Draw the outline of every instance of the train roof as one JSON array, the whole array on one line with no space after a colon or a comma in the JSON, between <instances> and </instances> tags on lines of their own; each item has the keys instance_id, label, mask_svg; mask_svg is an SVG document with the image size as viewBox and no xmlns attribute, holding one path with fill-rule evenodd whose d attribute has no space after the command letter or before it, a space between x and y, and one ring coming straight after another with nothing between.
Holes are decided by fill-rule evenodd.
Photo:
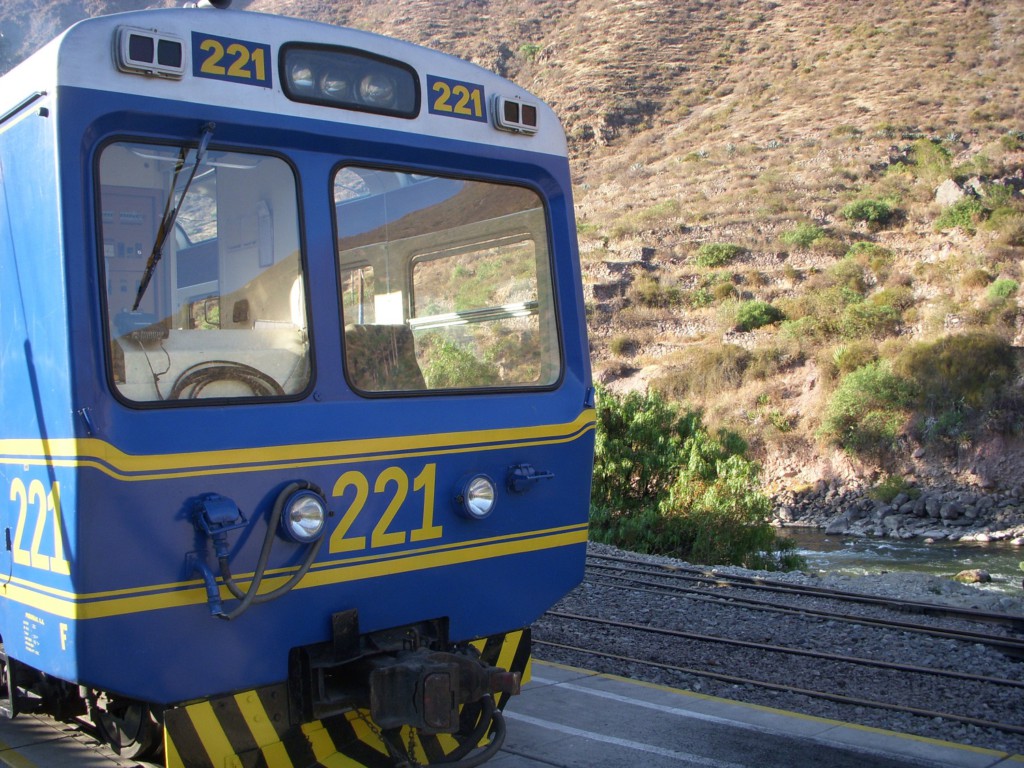
<instances>
[{"instance_id":1,"label":"train roof","mask_svg":"<svg viewBox=\"0 0 1024 768\"><path fill-rule=\"evenodd\" d=\"M282 114L298 117L445 137L548 154L566 155L566 141L560 122L552 110L526 90L484 68L440 52L378 34L306 20L233 9L179 8L133 11L79 21L0 79L0 126L29 99L49 99L62 88L71 87ZM397 115L297 101L282 81L281 51L298 45L327 50L350 50L376 60L396 62L416 79L420 96L415 114ZM175 72L132 70L124 65L125 36L134 32L159 46L165 41L180 42L180 65ZM206 61L212 46L221 45L220 77L209 77ZM253 77L255 56L262 50L268 53L260 62L262 79ZM236 68L240 58L252 55L248 74ZM467 104L465 96L472 93L476 98ZM510 103L513 120L508 121Z\"/></svg>"}]
</instances>

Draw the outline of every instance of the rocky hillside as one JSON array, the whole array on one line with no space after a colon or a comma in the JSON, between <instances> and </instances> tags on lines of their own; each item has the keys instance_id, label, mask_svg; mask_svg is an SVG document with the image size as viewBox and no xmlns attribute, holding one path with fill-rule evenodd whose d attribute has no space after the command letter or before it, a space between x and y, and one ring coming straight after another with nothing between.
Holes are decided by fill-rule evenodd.
<instances>
[{"instance_id":1,"label":"rocky hillside","mask_svg":"<svg viewBox=\"0 0 1024 768\"><path fill-rule=\"evenodd\" d=\"M361 0L235 0L235 7L305 17L377 31L447 51L514 79L555 106L570 136L596 375L612 390L651 386L702 409L710 423L744 433L765 465L769 488L793 493L819 481L861 484L889 476L922 483L1013 488L1021 475L1019 434L1024 430L1024 400L1016 351L1024 342L1019 296L1024 252L1024 4L1014 0L861 0L856 4L792 0ZM10 64L76 17L142 6L131 0L8 0L0 6L0 56ZM862 404L862 423L840 413L843 399ZM871 390L885 382L906 389ZM952 334L967 340L961 344L943 342Z\"/></svg>"}]
</instances>

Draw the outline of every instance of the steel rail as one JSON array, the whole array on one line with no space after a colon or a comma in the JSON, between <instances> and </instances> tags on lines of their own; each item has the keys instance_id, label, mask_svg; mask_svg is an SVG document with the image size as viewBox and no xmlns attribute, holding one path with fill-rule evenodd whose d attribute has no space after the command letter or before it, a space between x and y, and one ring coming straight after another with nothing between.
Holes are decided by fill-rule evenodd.
<instances>
[{"instance_id":1,"label":"steel rail","mask_svg":"<svg viewBox=\"0 0 1024 768\"><path fill-rule=\"evenodd\" d=\"M1024 681L1013 680L957 671L890 662L813 650L794 648L690 632L661 627L654 627L600 617L594 617L558 611L549 611L544 615L559 618L594 623L682 639L713 643L830 661L919 674L925 674L980 683L1009 686L1024 689Z\"/></svg>"},{"instance_id":2,"label":"steel rail","mask_svg":"<svg viewBox=\"0 0 1024 768\"><path fill-rule=\"evenodd\" d=\"M918 601L902 600L809 585L796 585L775 580L736 574L709 574L707 568L698 566L647 564L632 559L607 555L589 554L587 558L588 566L610 569L614 567L592 564L591 560L602 560L628 564L632 566L643 566L666 577L684 580L708 582L728 586L734 581L737 586L753 589L802 595L813 594L842 601L877 605L903 611L943 617L958 617L982 623L991 623L1006 626L1024 633L1024 616L1018 616ZM649 572L634 567L637 572Z\"/></svg>"},{"instance_id":3,"label":"steel rail","mask_svg":"<svg viewBox=\"0 0 1024 768\"><path fill-rule=\"evenodd\" d=\"M781 606L767 601L733 596L710 595L704 590L655 583L623 575L610 574L606 577L625 581L632 585L643 585L643 591L664 594L668 593L689 595L701 600L732 603L753 608L797 615L814 616L833 620L905 631L964 642L978 643L990 646L1013 658L1024 658L1024 641L964 630L945 629L907 622L900 622L877 618L864 617L809 608ZM588 578L589 583L624 589L623 585ZM647 576L659 577L663 574L636 571Z\"/></svg>"}]
</instances>

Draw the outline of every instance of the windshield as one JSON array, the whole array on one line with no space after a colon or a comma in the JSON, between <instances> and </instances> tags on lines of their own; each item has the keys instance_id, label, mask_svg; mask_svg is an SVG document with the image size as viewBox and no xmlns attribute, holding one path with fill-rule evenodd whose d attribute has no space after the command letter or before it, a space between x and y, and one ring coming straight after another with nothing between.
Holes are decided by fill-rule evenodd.
<instances>
[{"instance_id":1,"label":"windshield","mask_svg":"<svg viewBox=\"0 0 1024 768\"><path fill-rule=\"evenodd\" d=\"M277 157L209 150L194 169L196 150L175 146L120 142L105 147L99 160L102 254L105 283L105 301L113 383L122 396L137 403L176 400L282 397L303 392L309 383L309 347L295 177L289 165ZM161 224L170 206L176 208L172 227L160 238Z\"/></svg>"},{"instance_id":2,"label":"windshield","mask_svg":"<svg viewBox=\"0 0 1024 768\"><path fill-rule=\"evenodd\" d=\"M545 211L537 193L523 187L348 166L338 170L334 183L338 233L338 256L344 318L346 368L352 385L365 392L394 392L544 386L555 384L561 372Z\"/></svg>"}]
</instances>

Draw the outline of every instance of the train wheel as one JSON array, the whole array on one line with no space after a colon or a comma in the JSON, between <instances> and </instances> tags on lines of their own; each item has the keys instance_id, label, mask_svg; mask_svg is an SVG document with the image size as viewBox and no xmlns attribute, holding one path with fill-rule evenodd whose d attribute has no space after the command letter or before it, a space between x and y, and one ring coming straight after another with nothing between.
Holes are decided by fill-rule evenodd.
<instances>
[{"instance_id":1,"label":"train wheel","mask_svg":"<svg viewBox=\"0 0 1024 768\"><path fill-rule=\"evenodd\" d=\"M9 718L13 718L17 712L15 705L15 689L12 681L13 677L10 670L10 664L5 651L3 643L0 641L0 715Z\"/></svg>"},{"instance_id":2,"label":"train wheel","mask_svg":"<svg viewBox=\"0 0 1024 768\"><path fill-rule=\"evenodd\" d=\"M120 756L131 759L139 759L152 756L162 747L162 727L147 704L129 699L109 699L102 695L90 699L90 716L102 739Z\"/></svg>"}]
</instances>

